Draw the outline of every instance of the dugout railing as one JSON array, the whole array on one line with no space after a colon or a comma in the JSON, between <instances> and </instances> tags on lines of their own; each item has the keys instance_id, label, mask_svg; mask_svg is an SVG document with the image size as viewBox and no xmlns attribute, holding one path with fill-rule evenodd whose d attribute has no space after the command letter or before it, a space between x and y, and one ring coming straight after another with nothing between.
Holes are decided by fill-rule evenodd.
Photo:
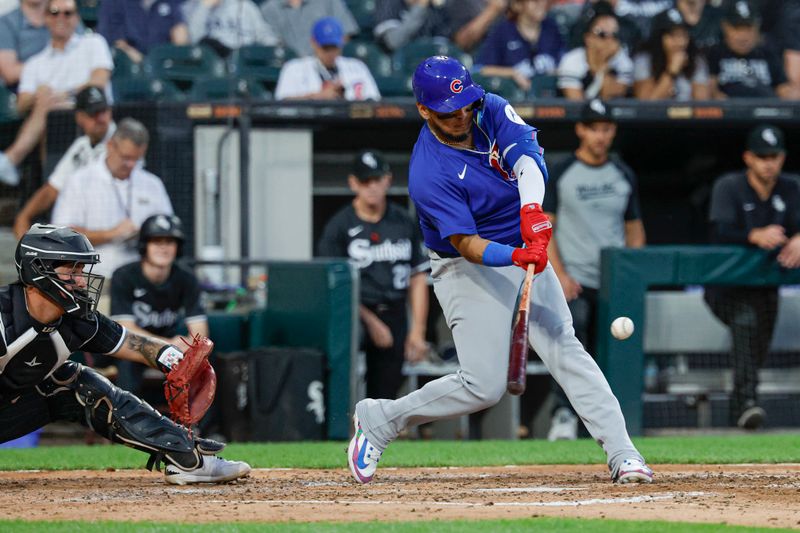
<instances>
[{"instance_id":1,"label":"dugout railing","mask_svg":"<svg viewBox=\"0 0 800 533\"><path fill-rule=\"evenodd\" d=\"M643 434L643 402L645 367L645 325L650 317L646 316L646 293L653 287L711 285L761 286L795 285L800 283L800 269L789 270L779 267L773 254L749 248L732 246L699 247L695 246L650 246L640 249L607 249L602 251L601 285L598 297L598 361L620 403L631 435ZM632 336L623 342L608 335L607 326L617 316L629 316L637 326ZM673 335L681 335L681 331L674 331ZM796 340L791 346L800 345Z\"/></svg>"}]
</instances>

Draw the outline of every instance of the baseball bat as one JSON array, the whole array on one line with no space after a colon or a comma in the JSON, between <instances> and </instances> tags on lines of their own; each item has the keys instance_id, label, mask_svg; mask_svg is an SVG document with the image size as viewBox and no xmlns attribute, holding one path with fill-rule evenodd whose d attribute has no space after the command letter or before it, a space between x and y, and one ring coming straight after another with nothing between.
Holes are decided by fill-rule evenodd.
<instances>
[{"instance_id":1,"label":"baseball bat","mask_svg":"<svg viewBox=\"0 0 800 533\"><path fill-rule=\"evenodd\" d=\"M530 301L535 265L529 264L527 268L526 275L523 283L513 324L509 354L509 364L507 378L507 391L513 395L520 395L525 392L526 384L528 345Z\"/></svg>"}]
</instances>

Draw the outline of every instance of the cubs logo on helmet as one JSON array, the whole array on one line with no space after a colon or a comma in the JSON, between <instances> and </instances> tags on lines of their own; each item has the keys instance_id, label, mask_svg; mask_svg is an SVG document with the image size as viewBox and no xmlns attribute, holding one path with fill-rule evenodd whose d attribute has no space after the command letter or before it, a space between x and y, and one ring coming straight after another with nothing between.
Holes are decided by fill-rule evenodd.
<instances>
[{"instance_id":1,"label":"cubs logo on helmet","mask_svg":"<svg viewBox=\"0 0 800 533\"><path fill-rule=\"evenodd\" d=\"M436 112L447 113L455 111L483 98L486 92L480 85L474 83L466 67L457 60L446 56L433 56L424 60L417 66L412 79L412 86L417 102Z\"/></svg>"}]
</instances>

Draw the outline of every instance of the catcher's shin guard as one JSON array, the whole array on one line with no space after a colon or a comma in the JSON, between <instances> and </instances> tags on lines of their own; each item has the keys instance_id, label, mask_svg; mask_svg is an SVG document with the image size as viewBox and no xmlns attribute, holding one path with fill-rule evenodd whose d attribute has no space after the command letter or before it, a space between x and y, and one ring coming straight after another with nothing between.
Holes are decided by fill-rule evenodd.
<instances>
[{"instance_id":1,"label":"catcher's shin guard","mask_svg":"<svg viewBox=\"0 0 800 533\"><path fill-rule=\"evenodd\" d=\"M194 439L186 428L176 424L162 415L148 404L131 393L113 385L110 381L92 369L81 366L77 375L72 383L78 402L84 407L86 424L97 433L114 441L151 454L147 469L160 468L161 460L174 463L183 468L195 468L203 464L200 455L219 453L225 445L206 439Z\"/></svg>"}]
</instances>

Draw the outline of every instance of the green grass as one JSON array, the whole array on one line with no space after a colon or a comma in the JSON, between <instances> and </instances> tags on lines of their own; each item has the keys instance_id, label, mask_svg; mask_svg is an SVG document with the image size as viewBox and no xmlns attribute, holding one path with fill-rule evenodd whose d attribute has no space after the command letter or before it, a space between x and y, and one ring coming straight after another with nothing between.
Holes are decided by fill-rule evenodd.
<instances>
[{"instance_id":1,"label":"green grass","mask_svg":"<svg viewBox=\"0 0 800 533\"><path fill-rule=\"evenodd\" d=\"M551 443L543 440L518 441L399 441L392 444L382 458L381 465L400 467L427 466L484 466L518 464L570 464L605 463L605 457L600 447L590 440ZM689 437L655 437L635 439L635 443L650 463L800 463L800 435L781 434L777 435L744 435ZM144 454L122 446L74 446L0 450L0 470L37 469L68 469L141 468L146 460ZM313 443L250 443L229 445L223 455L228 458L246 460L255 468L295 467L300 468L342 468L345 464L345 442L317 442Z\"/></svg>"},{"instance_id":2,"label":"green grass","mask_svg":"<svg viewBox=\"0 0 800 533\"><path fill-rule=\"evenodd\" d=\"M383 533L416 533L420 532L457 533L472 531L509 533L539 531L566 533L581 532L604 533L632 533L647 532L670 533L707 533L721 531L728 533L747 532L780 532L793 530L772 528L753 528L720 524L694 524L657 521L626 521L590 519L544 518L508 520L453 521L339 523L273 524L253 523L188 525L114 522L29 522L0 520L0 530L26 533L71 533L75 532L98 533L109 531L122 532L142 532L165 533L177 532L208 533L250 532L279 533L291 532L302 533L372 533L376 531Z\"/></svg>"}]
</instances>

